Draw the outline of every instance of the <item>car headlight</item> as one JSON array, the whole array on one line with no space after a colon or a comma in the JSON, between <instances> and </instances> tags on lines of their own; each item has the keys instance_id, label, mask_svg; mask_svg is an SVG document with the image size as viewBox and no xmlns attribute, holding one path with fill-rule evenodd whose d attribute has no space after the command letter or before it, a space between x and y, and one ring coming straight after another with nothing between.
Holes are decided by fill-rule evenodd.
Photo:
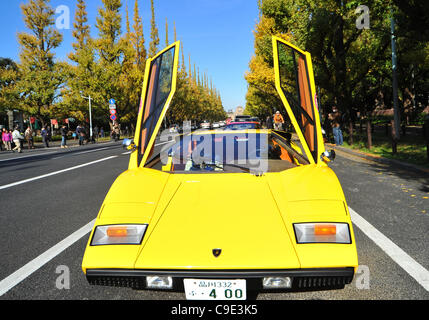
<instances>
[{"instance_id":1,"label":"car headlight","mask_svg":"<svg viewBox=\"0 0 429 320\"><path fill-rule=\"evenodd\" d=\"M349 227L348 223L301 223L297 224L294 224L294 227L297 243L301 244L306 243L332 243L349 244L351 243L351 239Z\"/></svg>"},{"instance_id":2,"label":"car headlight","mask_svg":"<svg viewBox=\"0 0 429 320\"><path fill-rule=\"evenodd\" d=\"M95 231L91 242L91 246L110 245L137 245L141 244L148 225L119 225L97 226Z\"/></svg>"}]
</instances>

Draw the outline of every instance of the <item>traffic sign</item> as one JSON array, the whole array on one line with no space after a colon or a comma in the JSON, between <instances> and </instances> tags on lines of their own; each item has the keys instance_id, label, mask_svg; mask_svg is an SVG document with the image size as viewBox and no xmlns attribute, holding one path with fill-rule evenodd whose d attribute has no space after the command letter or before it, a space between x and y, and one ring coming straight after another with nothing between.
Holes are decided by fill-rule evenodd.
<instances>
[{"instance_id":1,"label":"traffic sign","mask_svg":"<svg viewBox=\"0 0 429 320\"><path fill-rule=\"evenodd\" d=\"M109 102L110 105L115 105L116 103L117 102L113 99L110 99Z\"/></svg>"},{"instance_id":2,"label":"traffic sign","mask_svg":"<svg viewBox=\"0 0 429 320\"><path fill-rule=\"evenodd\" d=\"M116 105L112 104L114 105L109 105L109 109L112 110L116 110Z\"/></svg>"},{"instance_id":3,"label":"traffic sign","mask_svg":"<svg viewBox=\"0 0 429 320\"><path fill-rule=\"evenodd\" d=\"M111 115L110 119L113 121L116 121L117 120L117 116L115 115Z\"/></svg>"},{"instance_id":4,"label":"traffic sign","mask_svg":"<svg viewBox=\"0 0 429 320\"><path fill-rule=\"evenodd\" d=\"M110 112L111 115L116 115L116 109L111 109Z\"/></svg>"}]
</instances>

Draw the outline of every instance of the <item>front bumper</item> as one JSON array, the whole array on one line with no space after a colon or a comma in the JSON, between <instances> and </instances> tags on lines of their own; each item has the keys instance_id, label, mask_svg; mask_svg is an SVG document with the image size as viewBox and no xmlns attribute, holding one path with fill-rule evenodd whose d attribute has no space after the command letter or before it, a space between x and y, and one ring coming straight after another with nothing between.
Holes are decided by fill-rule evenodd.
<instances>
[{"instance_id":1,"label":"front bumper","mask_svg":"<svg viewBox=\"0 0 429 320\"><path fill-rule=\"evenodd\" d=\"M247 282L247 289L252 291L263 292L274 292L278 291L285 292L328 290L342 289L353 281L354 273L354 267L347 268L300 269L294 270L134 270L112 269L88 269L86 275L88 281L91 285L121 287L126 287L138 290L151 290L146 287L146 276L168 276L173 278L173 289L168 291L184 292L183 279L245 279ZM263 288L262 281L264 277L289 277L293 280L291 289L271 290L266 290Z\"/></svg>"}]
</instances>

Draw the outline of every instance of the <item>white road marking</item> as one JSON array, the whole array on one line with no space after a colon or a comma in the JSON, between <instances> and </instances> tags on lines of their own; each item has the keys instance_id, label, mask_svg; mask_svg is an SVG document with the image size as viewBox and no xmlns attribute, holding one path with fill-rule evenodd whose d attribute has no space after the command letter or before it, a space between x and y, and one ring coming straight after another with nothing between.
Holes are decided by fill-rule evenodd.
<instances>
[{"instance_id":1,"label":"white road marking","mask_svg":"<svg viewBox=\"0 0 429 320\"><path fill-rule=\"evenodd\" d=\"M51 159L54 160L59 159L67 156L70 155L74 156L84 154L96 152L108 149L110 149L110 147L107 147L103 148L92 150L76 153L68 153L62 156Z\"/></svg>"},{"instance_id":2,"label":"white road marking","mask_svg":"<svg viewBox=\"0 0 429 320\"><path fill-rule=\"evenodd\" d=\"M88 224L77 231L38 257L31 261L21 268L0 282L0 296L4 295L7 292L24 280L47 263L57 256L76 242L92 231L92 229L96 221L94 220Z\"/></svg>"},{"instance_id":3,"label":"white road marking","mask_svg":"<svg viewBox=\"0 0 429 320\"><path fill-rule=\"evenodd\" d=\"M98 163L113 159L119 157L117 156L111 156L106 158L105 158L94 161L80 165L66 169L54 172L36 177L24 180L9 184L8 185L0 186L0 190L2 190L10 188L19 185L38 180L70 171L74 170L88 166Z\"/></svg>"},{"instance_id":4,"label":"white road marking","mask_svg":"<svg viewBox=\"0 0 429 320\"><path fill-rule=\"evenodd\" d=\"M173 140L172 140L165 142L156 144L155 146L159 146L164 145L169 143L173 143L176 141Z\"/></svg>"},{"instance_id":5,"label":"white road marking","mask_svg":"<svg viewBox=\"0 0 429 320\"><path fill-rule=\"evenodd\" d=\"M349 208L352 220L352 222L376 244L394 261L412 277L427 291L429 291L429 271L422 266L393 242L385 236L357 213L353 209Z\"/></svg>"}]
</instances>

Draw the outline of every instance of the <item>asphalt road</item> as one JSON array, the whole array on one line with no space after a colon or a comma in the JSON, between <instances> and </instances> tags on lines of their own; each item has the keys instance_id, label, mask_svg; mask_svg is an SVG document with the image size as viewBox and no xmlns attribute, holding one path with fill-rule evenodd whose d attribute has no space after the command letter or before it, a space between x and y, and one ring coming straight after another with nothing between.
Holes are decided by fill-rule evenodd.
<instances>
[{"instance_id":1,"label":"asphalt road","mask_svg":"<svg viewBox=\"0 0 429 320\"><path fill-rule=\"evenodd\" d=\"M0 300L150 300L185 299L185 295L181 293L139 291L123 288L93 287L88 284L81 270L81 263L91 226L110 187L118 175L127 169L129 156L122 148L120 143L106 143L65 150L58 149L40 150L18 154L0 153L0 231L2 238L0 269ZM429 174L390 165L384 165L338 151L336 160L331 165L340 180L352 213L359 257L360 271L353 283L343 290L285 294L260 294L257 299L266 300L315 299L356 300L429 300Z\"/></svg>"}]
</instances>

